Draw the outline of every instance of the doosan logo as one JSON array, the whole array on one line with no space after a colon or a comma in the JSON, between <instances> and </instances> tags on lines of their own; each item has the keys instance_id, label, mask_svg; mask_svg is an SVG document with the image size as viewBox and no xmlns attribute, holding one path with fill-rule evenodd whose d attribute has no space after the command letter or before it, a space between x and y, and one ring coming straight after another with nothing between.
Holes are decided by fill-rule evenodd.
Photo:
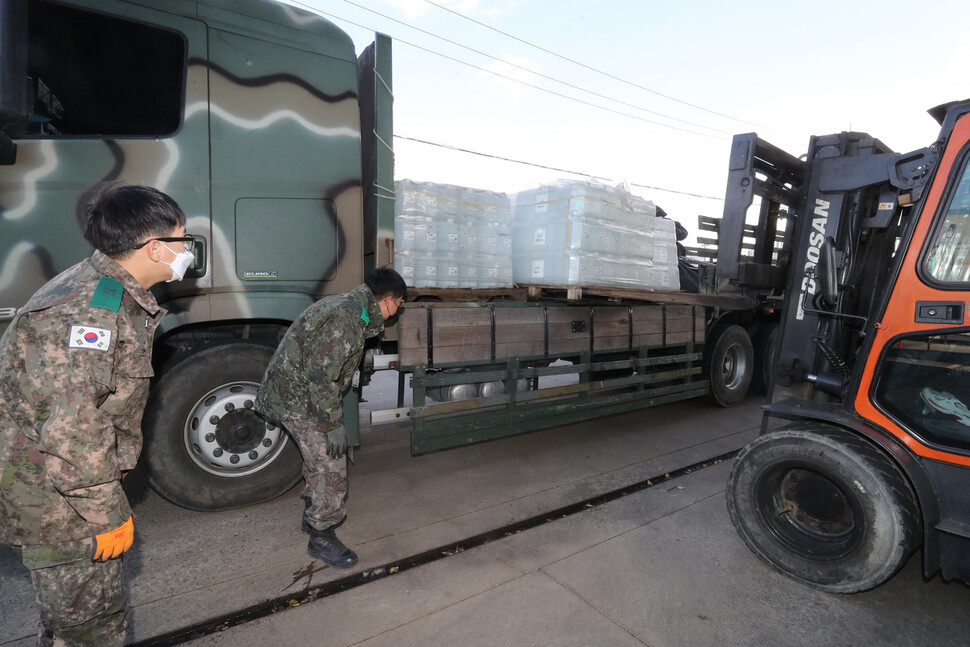
<instances>
[{"instance_id":1,"label":"doosan logo","mask_svg":"<svg viewBox=\"0 0 970 647\"><path fill-rule=\"evenodd\" d=\"M812 230L809 236L809 244L806 255L806 259L796 314L796 319L801 321L804 317L804 305L807 295L816 295L817 283L815 269L818 264L821 252L821 247L825 239L826 226L829 216L830 202L817 198L812 223Z\"/></svg>"}]
</instances>

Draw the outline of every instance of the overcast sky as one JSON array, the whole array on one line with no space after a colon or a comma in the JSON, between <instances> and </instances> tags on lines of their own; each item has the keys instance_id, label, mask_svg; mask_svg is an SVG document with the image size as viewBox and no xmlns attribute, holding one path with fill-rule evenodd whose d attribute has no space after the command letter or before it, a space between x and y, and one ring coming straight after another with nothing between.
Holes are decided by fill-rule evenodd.
<instances>
[{"instance_id":1,"label":"overcast sky","mask_svg":"<svg viewBox=\"0 0 970 647\"><path fill-rule=\"evenodd\" d=\"M288 0L291 4L318 9L353 37L358 54L378 30L393 37L395 134L559 169L551 170L457 152L401 139L395 141L396 178L448 183L510 193L562 178L579 178L564 171L593 175L608 183L629 183L633 192L653 200L694 232L697 214L720 216L731 135L753 131L796 156L806 152L809 136L852 130L867 132L901 153L931 144L939 128L925 110L940 103L970 97L970 6L963 0L897 1L824 0L760 3L679 0Z\"/></svg>"}]
</instances>

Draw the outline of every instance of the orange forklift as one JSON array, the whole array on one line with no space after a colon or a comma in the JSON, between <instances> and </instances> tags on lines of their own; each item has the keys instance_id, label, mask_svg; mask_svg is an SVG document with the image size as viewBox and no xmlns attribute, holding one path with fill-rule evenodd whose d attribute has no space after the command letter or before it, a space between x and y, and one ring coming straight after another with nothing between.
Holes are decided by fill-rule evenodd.
<instances>
[{"instance_id":1,"label":"orange forklift","mask_svg":"<svg viewBox=\"0 0 970 647\"><path fill-rule=\"evenodd\" d=\"M921 546L924 576L970 581L970 184L970 103L969 99L929 110L942 127L937 141L921 150L899 155L867 134L852 132L811 138L807 155L798 159L750 134L734 137L723 223L757 220L752 256L719 254L717 277L723 281L759 290L765 303L777 303L783 315L765 338L770 345L771 382L760 435L739 453L728 480L727 503L732 522L749 548L768 565L795 580L828 592L850 593L871 589L890 579ZM741 230L721 233L721 244L742 245Z\"/></svg>"}]
</instances>

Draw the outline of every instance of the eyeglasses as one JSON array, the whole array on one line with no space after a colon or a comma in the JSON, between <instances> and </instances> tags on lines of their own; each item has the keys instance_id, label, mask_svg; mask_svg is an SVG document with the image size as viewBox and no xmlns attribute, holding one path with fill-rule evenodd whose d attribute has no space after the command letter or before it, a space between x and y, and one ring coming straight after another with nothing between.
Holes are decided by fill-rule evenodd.
<instances>
[{"instance_id":1,"label":"eyeglasses","mask_svg":"<svg viewBox=\"0 0 970 647\"><path fill-rule=\"evenodd\" d=\"M167 242L173 243L178 242L183 243L185 251L192 251L194 247L194 235L186 234L185 236L179 237L156 237L148 239L138 244L131 249L135 250L140 249L152 241Z\"/></svg>"}]
</instances>

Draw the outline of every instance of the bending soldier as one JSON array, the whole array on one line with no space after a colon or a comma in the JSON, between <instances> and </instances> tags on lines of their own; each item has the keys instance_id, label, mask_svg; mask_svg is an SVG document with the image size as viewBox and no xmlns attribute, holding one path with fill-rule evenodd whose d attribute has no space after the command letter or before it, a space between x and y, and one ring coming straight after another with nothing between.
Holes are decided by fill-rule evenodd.
<instances>
[{"instance_id":1,"label":"bending soldier","mask_svg":"<svg viewBox=\"0 0 970 647\"><path fill-rule=\"evenodd\" d=\"M390 268L378 268L359 286L349 293L325 298L313 304L294 321L283 338L267 369L255 405L256 411L269 420L282 425L296 442L302 454L305 483L303 494L306 504L303 527L309 534L308 555L337 568L347 568L357 564L358 556L335 536L335 529L344 519L348 483L346 459L347 439L342 420L341 401L361 360L365 340L383 332L384 321L398 313L404 302L407 288L400 275Z\"/></svg>"}]
</instances>

